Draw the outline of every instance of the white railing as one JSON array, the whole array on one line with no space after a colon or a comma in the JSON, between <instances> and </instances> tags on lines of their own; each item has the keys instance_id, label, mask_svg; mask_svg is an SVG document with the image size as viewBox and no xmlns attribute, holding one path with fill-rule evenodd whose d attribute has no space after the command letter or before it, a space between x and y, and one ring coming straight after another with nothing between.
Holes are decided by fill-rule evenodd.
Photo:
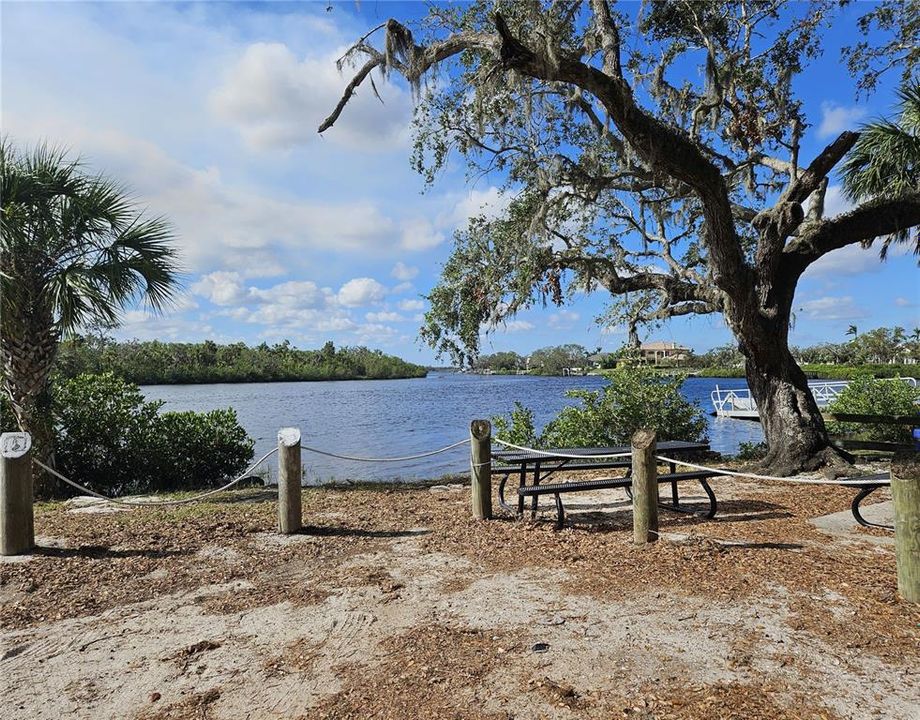
<instances>
[{"instance_id":1,"label":"white railing","mask_svg":"<svg viewBox=\"0 0 920 720\"><path fill-rule=\"evenodd\" d=\"M716 415L721 417L758 418L757 406L749 388L723 390L717 385L711 393L711 399ZM834 402L848 385L850 381L809 381L809 386L815 398L818 407L824 409ZM884 380L905 382L913 387L917 387L917 379L911 378L892 378Z\"/></svg>"}]
</instances>

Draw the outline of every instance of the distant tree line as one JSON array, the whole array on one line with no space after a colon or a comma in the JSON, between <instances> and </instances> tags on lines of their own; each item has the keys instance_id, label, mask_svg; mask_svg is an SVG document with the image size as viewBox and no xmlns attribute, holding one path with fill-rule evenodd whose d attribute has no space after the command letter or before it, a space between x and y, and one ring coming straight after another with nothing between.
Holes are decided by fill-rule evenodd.
<instances>
[{"instance_id":1,"label":"distant tree line","mask_svg":"<svg viewBox=\"0 0 920 720\"><path fill-rule=\"evenodd\" d=\"M528 358L512 351L505 351L478 356L472 365L474 369L482 371L487 370L497 373L509 373L526 370L533 374L544 375L562 375L565 370L577 367L584 368L588 363L589 350L579 344L566 344L564 345L544 347L534 351Z\"/></svg>"},{"instance_id":2,"label":"distant tree line","mask_svg":"<svg viewBox=\"0 0 920 720\"><path fill-rule=\"evenodd\" d=\"M824 342L812 346L791 348L792 354L800 364L808 365L841 365L858 366L920 363L920 327L909 333L902 327L877 328L861 333L852 324L846 334L852 336L851 340L839 343ZM743 367L744 357L733 343L712 349L705 353L693 356L690 363L694 367Z\"/></svg>"},{"instance_id":3,"label":"distant tree line","mask_svg":"<svg viewBox=\"0 0 920 720\"><path fill-rule=\"evenodd\" d=\"M330 340L319 350L300 350L287 341L272 345L264 343L252 348L243 343L221 345L209 340L198 343L170 343L158 341L116 342L110 339L96 336L78 336L62 343L56 363L56 372L64 378L111 372L135 384L173 384L233 382L312 381L354 379L389 379L423 377L427 374L426 368L366 347L336 347Z\"/></svg>"}]
</instances>

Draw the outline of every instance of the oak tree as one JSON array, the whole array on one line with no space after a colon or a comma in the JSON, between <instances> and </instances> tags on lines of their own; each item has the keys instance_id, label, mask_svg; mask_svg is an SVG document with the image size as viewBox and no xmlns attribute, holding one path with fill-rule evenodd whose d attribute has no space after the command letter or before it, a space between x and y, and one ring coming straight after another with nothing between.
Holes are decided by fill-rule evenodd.
<instances>
[{"instance_id":1,"label":"oak tree","mask_svg":"<svg viewBox=\"0 0 920 720\"><path fill-rule=\"evenodd\" d=\"M915 242L920 206L917 163L909 166L909 181L895 192L866 196L853 210L828 218L824 203L830 175L859 140L859 132L843 132L813 157L804 157L800 147L809 124L793 81L820 54L827 26L846 2L787 3L780 0L653 1L616 10L605 0L479 2L459 7L435 5L416 29L391 18L357 41L339 63L355 70L339 102L319 129L333 126L356 91L365 84L373 87L373 72L402 75L416 92L414 164L432 182L451 157L459 153L468 163L471 174L500 173L510 202L499 218L476 217L456 236L453 251L432 294L422 336L436 348L464 361L478 353L480 332L537 302L564 303L576 291L602 290L611 294L611 322L624 322L635 342L639 326L682 315L720 313L738 341L770 450L763 465L775 474L825 466L839 468L845 459L831 445L805 375L794 361L788 343L795 287L807 267L834 250L880 238ZM864 21L901 34L892 43L901 48L904 32L916 39L918 2L883 2L886 12ZM898 69L914 78L917 54L909 36ZM866 43L855 49L880 74L882 56ZM867 91L878 81L878 74L860 86Z\"/></svg>"}]
</instances>

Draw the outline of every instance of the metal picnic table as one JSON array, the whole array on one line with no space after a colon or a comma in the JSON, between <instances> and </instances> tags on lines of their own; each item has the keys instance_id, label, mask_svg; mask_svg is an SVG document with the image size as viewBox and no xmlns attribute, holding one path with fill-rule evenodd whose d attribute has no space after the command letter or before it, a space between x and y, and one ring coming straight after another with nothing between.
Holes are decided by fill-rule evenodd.
<instances>
[{"instance_id":1,"label":"metal picnic table","mask_svg":"<svg viewBox=\"0 0 920 720\"><path fill-rule=\"evenodd\" d=\"M492 473L502 475L498 490L499 503L506 511L521 516L524 510L524 496L520 491L525 488L537 486L555 473L561 471L614 469L623 468L627 471L618 483L629 491L628 477L631 473L632 457L608 457L632 452L630 446L610 446L605 447L544 449L537 452L512 449L492 453ZM672 456L691 455L706 451L710 446L706 443L679 441L664 441L657 444L657 451ZM509 477L516 474L520 479L517 508L513 508L505 501L504 492ZM678 507L677 480L671 482L673 509ZM536 512L538 499L535 494L532 498L532 514ZM673 476L676 469L674 464L670 462L670 471ZM528 476L533 478L528 487Z\"/></svg>"}]
</instances>

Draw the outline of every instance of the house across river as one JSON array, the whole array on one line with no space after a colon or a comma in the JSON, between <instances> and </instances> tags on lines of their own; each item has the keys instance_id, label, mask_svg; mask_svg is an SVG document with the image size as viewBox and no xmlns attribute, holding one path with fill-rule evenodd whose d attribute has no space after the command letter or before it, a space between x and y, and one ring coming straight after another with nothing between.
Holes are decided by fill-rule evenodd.
<instances>
[{"instance_id":1,"label":"house across river","mask_svg":"<svg viewBox=\"0 0 920 720\"><path fill-rule=\"evenodd\" d=\"M674 342L653 341L644 343L640 347L640 351L642 358L647 364L654 365L678 365L683 363L689 358L691 350Z\"/></svg>"}]
</instances>

